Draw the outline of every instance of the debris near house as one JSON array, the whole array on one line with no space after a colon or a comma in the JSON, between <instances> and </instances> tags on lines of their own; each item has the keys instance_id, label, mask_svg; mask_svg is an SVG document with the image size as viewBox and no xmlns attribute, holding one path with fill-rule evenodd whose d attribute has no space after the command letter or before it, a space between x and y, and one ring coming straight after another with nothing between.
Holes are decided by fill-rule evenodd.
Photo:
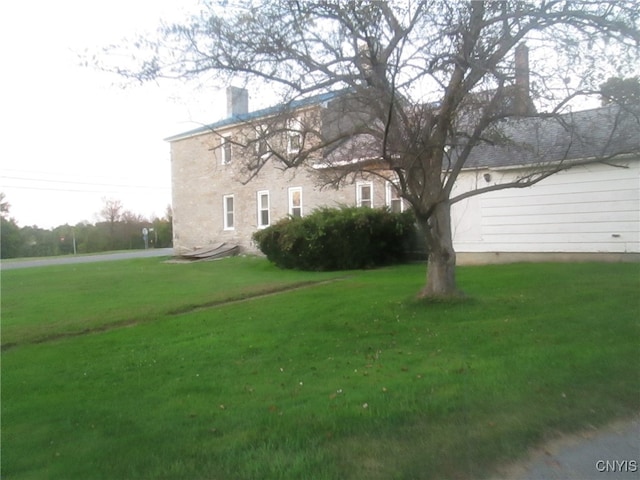
<instances>
[{"instance_id":1,"label":"debris near house","mask_svg":"<svg viewBox=\"0 0 640 480\"><path fill-rule=\"evenodd\" d=\"M218 244L196 249L186 253L182 253L178 256L184 260L193 261L214 260L226 257L237 255L240 250L238 245L223 242Z\"/></svg>"}]
</instances>

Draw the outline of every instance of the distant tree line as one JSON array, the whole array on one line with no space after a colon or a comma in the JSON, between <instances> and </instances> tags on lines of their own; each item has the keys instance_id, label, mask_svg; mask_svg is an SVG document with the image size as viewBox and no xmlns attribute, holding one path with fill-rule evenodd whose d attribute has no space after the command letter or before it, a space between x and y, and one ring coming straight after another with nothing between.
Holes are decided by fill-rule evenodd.
<instances>
[{"instance_id":1,"label":"distant tree line","mask_svg":"<svg viewBox=\"0 0 640 480\"><path fill-rule=\"evenodd\" d=\"M141 215L125 210L119 200L106 200L103 209L99 212L100 220L93 224L84 221L73 226L67 224L48 229L32 226L20 227L9 215L10 204L5 201L4 193L0 193L1 247L0 258L37 257L102 252L104 251L172 247L172 212L169 206L163 217L148 219ZM143 230L147 232L146 245Z\"/></svg>"}]
</instances>

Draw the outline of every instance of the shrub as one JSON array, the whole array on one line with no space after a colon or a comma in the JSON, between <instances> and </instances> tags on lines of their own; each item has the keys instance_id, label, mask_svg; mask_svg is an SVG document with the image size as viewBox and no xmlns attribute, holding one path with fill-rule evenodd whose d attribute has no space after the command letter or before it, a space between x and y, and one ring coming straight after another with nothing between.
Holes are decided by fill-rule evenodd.
<instances>
[{"instance_id":1,"label":"shrub","mask_svg":"<svg viewBox=\"0 0 640 480\"><path fill-rule=\"evenodd\" d=\"M270 261L283 268L292 268L304 270L339 270L368 268L400 262L405 259L411 242L415 235L414 219L411 212L405 212L400 214L392 213L387 209L377 209L350 207L337 208L321 208L306 217L286 218L263 230L257 232L252 236L259 248Z\"/></svg>"}]
</instances>

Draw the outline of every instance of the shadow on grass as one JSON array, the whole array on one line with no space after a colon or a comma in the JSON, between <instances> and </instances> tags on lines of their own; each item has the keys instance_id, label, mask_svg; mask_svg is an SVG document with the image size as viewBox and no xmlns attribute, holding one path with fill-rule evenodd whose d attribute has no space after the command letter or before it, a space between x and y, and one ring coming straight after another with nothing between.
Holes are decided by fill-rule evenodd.
<instances>
[{"instance_id":1,"label":"shadow on grass","mask_svg":"<svg viewBox=\"0 0 640 480\"><path fill-rule=\"evenodd\" d=\"M420 297L415 297L408 299L407 303L415 307L446 306L454 307L459 306L477 306L480 302L475 297L469 296L463 292L456 293L458 294L436 296Z\"/></svg>"},{"instance_id":2,"label":"shadow on grass","mask_svg":"<svg viewBox=\"0 0 640 480\"><path fill-rule=\"evenodd\" d=\"M342 280L347 277L318 281L307 281L294 284L280 285L273 287L268 287L256 291L241 293L235 296L227 297L223 299L197 304L185 305L167 312L168 315L182 315L220 306L256 299L277 294L330 283Z\"/></svg>"}]
</instances>

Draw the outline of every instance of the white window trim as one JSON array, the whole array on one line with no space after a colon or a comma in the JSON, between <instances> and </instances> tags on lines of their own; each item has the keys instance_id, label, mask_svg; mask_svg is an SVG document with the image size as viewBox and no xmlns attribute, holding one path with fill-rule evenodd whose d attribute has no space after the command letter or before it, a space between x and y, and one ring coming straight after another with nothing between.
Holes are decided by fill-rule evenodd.
<instances>
[{"instance_id":1,"label":"white window trim","mask_svg":"<svg viewBox=\"0 0 640 480\"><path fill-rule=\"evenodd\" d=\"M296 154L300 152L302 144L302 125L301 121L297 118L292 118L287 121L287 154ZM296 137L298 138L298 147L293 147L292 139Z\"/></svg>"},{"instance_id":2,"label":"white window trim","mask_svg":"<svg viewBox=\"0 0 640 480\"><path fill-rule=\"evenodd\" d=\"M234 194L228 195L223 195L223 226L224 230L235 230L235 203ZM230 197L233 201L233 209L230 213L227 209L227 201ZM232 217L232 225L229 226L228 221L228 214L231 213Z\"/></svg>"},{"instance_id":3,"label":"white window trim","mask_svg":"<svg viewBox=\"0 0 640 480\"><path fill-rule=\"evenodd\" d=\"M386 181L386 196L385 201L388 208L391 209L394 189L397 191L391 181ZM405 209L405 205L404 200L398 193L398 198L400 201L400 210L402 213Z\"/></svg>"},{"instance_id":4,"label":"white window trim","mask_svg":"<svg viewBox=\"0 0 640 480\"><path fill-rule=\"evenodd\" d=\"M221 138L221 142L220 146L221 152L221 165L227 165L231 163L233 155L232 154L232 146L231 135L222 135ZM229 159L226 154L227 142L229 145Z\"/></svg>"},{"instance_id":5,"label":"white window trim","mask_svg":"<svg viewBox=\"0 0 640 480\"><path fill-rule=\"evenodd\" d=\"M268 131L268 127L265 125L259 125L256 130L256 137L255 141L254 150L255 154L262 158L268 153L269 147L267 140Z\"/></svg>"},{"instance_id":6,"label":"white window trim","mask_svg":"<svg viewBox=\"0 0 640 480\"><path fill-rule=\"evenodd\" d=\"M374 207L374 191L372 182L358 182L356 185L356 204L358 207L362 207L362 187L368 186L370 189L370 198L369 200L371 204L369 207L372 208Z\"/></svg>"},{"instance_id":7,"label":"white window trim","mask_svg":"<svg viewBox=\"0 0 640 480\"><path fill-rule=\"evenodd\" d=\"M300 144L301 146L301 133L289 132L287 144L287 153L290 154L295 154L299 153L301 149ZM296 148L293 144L293 140L294 138L298 138L298 145Z\"/></svg>"},{"instance_id":8,"label":"white window trim","mask_svg":"<svg viewBox=\"0 0 640 480\"><path fill-rule=\"evenodd\" d=\"M288 190L288 211L289 215L293 216L293 195L297 190L300 194L300 214L301 218L304 214L303 203L303 196L302 187L290 187Z\"/></svg>"},{"instance_id":9,"label":"white window trim","mask_svg":"<svg viewBox=\"0 0 640 480\"><path fill-rule=\"evenodd\" d=\"M270 196L268 190L262 190L257 192L256 198L257 200L257 226L261 229L270 226L271 219L270 206ZM268 217L268 221L266 224L262 224L262 213L263 211L261 199L263 196L267 196L267 205L266 209Z\"/></svg>"}]
</instances>

